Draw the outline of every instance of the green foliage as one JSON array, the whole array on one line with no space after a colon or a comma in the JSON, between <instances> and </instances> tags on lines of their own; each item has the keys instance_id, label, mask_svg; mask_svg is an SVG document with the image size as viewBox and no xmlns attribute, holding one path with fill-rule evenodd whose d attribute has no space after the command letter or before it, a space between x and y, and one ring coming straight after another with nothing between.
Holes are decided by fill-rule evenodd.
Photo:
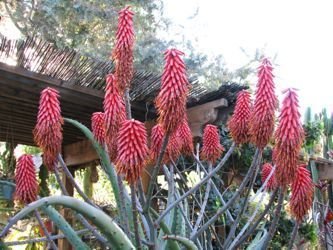
<instances>
[{"instance_id":1,"label":"green foliage","mask_svg":"<svg viewBox=\"0 0 333 250\"><path fill-rule=\"evenodd\" d=\"M17 144L15 144L8 142L3 142L5 143L1 143L0 162L0 177L8 178L12 178L14 177L16 161L14 155L14 150Z\"/></svg>"},{"instance_id":2,"label":"green foliage","mask_svg":"<svg viewBox=\"0 0 333 250\"><path fill-rule=\"evenodd\" d=\"M39 186L39 194L41 197L45 197L50 195L50 190L48 185L49 173L47 167L45 165L41 165L38 175L39 175L39 181L40 179Z\"/></svg>"},{"instance_id":3,"label":"green foliage","mask_svg":"<svg viewBox=\"0 0 333 250\"><path fill-rule=\"evenodd\" d=\"M285 211L282 211L281 214L276 232L271 242L271 245L272 249L276 250L280 249L284 246L287 246L293 229L293 223L291 219L287 215Z\"/></svg>"},{"instance_id":4,"label":"green foliage","mask_svg":"<svg viewBox=\"0 0 333 250\"><path fill-rule=\"evenodd\" d=\"M303 125L304 130L305 134L305 140L304 144L306 148L312 148L315 144L319 142L320 139L323 134L324 130L324 125L322 121L320 120L316 120L307 123Z\"/></svg>"},{"instance_id":5,"label":"green foliage","mask_svg":"<svg viewBox=\"0 0 333 250\"><path fill-rule=\"evenodd\" d=\"M316 226L312 223L303 223L300 227L298 233L299 231L300 236L306 240L306 241L310 242L312 246L315 246L317 244L318 240L318 236Z\"/></svg>"},{"instance_id":6,"label":"green foliage","mask_svg":"<svg viewBox=\"0 0 333 250\"><path fill-rule=\"evenodd\" d=\"M91 180L91 175L92 171L91 167L87 167L86 169L85 167L83 178L83 189L85 194L91 199L93 195L93 186Z\"/></svg>"}]
</instances>

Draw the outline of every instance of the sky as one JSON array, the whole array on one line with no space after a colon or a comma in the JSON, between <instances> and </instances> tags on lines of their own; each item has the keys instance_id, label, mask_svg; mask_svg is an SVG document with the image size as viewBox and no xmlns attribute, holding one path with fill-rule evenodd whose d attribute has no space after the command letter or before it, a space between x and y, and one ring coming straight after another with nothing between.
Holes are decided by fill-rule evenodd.
<instances>
[{"instance_id":1,"label":"sky","mask_svg":"<svg viewBox=\"0 0 333 250\"><path fill-rule=\"evenodd\" d=\"M213 55L222 54L229 69L235 69L243 65L248 61L248 57L239 48L244 48L246 52L253 55L256 49L265 48L266 56L272 58L277 54L275 71L277 92L280 94L282 90L290 87L298 89L298 93L301 106L303 112L307 106L311 106L313 111L319 112L324 106L333 112L332 66L333 52L333 1L319 0L315 1L283 0L197 0L164 0L165 6L165 16L171 19L174 24L173 29L175 39L181 40L183 34L187 40L195 41L196 48L203 52ZM197 15L193 17L198 9Z\"/></svg>"}]
</instances>

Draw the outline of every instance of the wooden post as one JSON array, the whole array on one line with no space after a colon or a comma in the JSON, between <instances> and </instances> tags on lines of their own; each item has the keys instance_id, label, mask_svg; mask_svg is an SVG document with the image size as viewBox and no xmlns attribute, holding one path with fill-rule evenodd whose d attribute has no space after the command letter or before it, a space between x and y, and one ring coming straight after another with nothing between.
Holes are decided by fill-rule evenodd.
<instances>
[{"instance_id":1,"label":"wooden post","mask_svg":"<svg viewBox=\"0 0 333 250\"><path fill-rule=\"evenodd\" d=\"M74 188L70 181L64 173L62 175L62 179L69 195L73 197L74 193ZM73 225L74 219L73 221L73 216L70 210L71 209L63 208L60 212L61 214L70 225ZM58 249L61 250L71 250L73 249L70 243L64 238L65 239L59 239L58 244ZM70 171L73 176L74 178L75 176L75 171L73 168L69 168Z\"/></svg>"}]
</instances>

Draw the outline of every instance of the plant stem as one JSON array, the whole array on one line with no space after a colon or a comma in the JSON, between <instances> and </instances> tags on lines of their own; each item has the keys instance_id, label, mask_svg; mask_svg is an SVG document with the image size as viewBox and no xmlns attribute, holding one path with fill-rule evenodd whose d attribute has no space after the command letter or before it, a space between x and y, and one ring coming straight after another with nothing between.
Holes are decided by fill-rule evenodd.
<instances>
[{"instance_id":1,"label":"plant stem","mask_svg":"<svg viewBox=\"0 0 333 250\"><path fill-rule=\"evenodd\" d=\"M210 182L211 182L214 193L218 196L223 206L226 204L226 203L222 195L219 191L217 187L213 181L214 180L210 180ZM208 173L200 161L197 157L194 157L194 158L197 162L206 175L208 174ZM234 220L234 219L231 214L229 210L227 208L226 213L229 219L233 224Z\"/></svg>"},{"instance_id":2,"label":"plant stem","mask_svg":"<svg viewBox=\"0 0 333 250\"><path fill-rule=\"evenodd\" d=\"M248 189L245 196L245 199L242 205L241 209L236 218L236 219L232 225L231 230L230 228L229 234L225 242L224 247L225 248L229 248L230 243L231 243L236 231L238 225L243 215L246 210L248 204L249 198L250 193L253 187L258 171L258 167L261 160L262 152L260 149L259 156L258 155L257 159L253 159L253 163L251 164L255 164L255 170L254 170L252 178L249 180L250 182Z\"/></svg>"},{"instance_id":3,"label":"plant stem","mask_svg":"<svg viewBox=\"0 0 333 250\"><path fill-rule=\"evenodd\" d=\"M128 217L126 212L126 208L124 190L123 178L119 175L117 175L118 184L119 192L120 209L120 213L121 224L123 227L124 231L129 238L130 236L130 231Z\"/></svg>"},{"instance_id":4,"label":"plant stem","mask_svg":"<svg viewBox=\"0 0 333 250\"><path fill-rule=\"evenodd\" d=\"M132 208L133 218L134 232L136 244L137 249L140 250L142 249L142 247L139 233L138 226L138 215L136 203L136 195L135 184L132 183L131 185L130 183L131 193Z\"/></svg>"},{"instance_id":5,"label":"plant stem","mask_svg":"<svg viewBox=\"0 0 333 250\"><path fill-rule=\"evenodd\" d=\"M148 212L148 211L150 207L155 184L160 168L167 146L169 138L169 133L166 133L162 144L161 151L157 160L157 162L153 170L153 172L151 178L149 182L148 189L146 197L146 203L143 209L144 213Z\"/></svg>"},{"instance_id":6,"label":"plant stem","mask_svg":"<svg viewBox=\"0 0 333 250\"><path fill-rule=\"evenodd\" d=\"M280 188L280 192L278 198L278 203L275 211L273 220L269 230L269 233L262 247L264 250L268 248L270 242L274 235L277 228L279 219L280 217L283 204L284 196L285 191L284 188Z\"/></svg>"},{"instance_id":7,"label":"plant stem","mask_svg":"<svg viewBox=\"0 0 333 250\"><path fill-rule=\"evenodd\" d=\"M39 214L38 210L35 210L35 215L38 221L38 222L40 225L49 243L50 243L53 250L57 250L58 249L56 245L53 240L52 240L48 231L43 221L42 220L40 213Z\"/></svg>"},{"instance_id":8,"label":"plant stem","mask_svg":"<svg viewBox=\"0 0 333 250\"><path fill-rule=\"evenodd\" d=\"M294 225L290 240L289 239L288 248L286 249L291 250L292 250L294 243L294 241L296 237L298 231L299 225L298 221L295 221L295 225Z\"/></svg>"},{"instance_id":9,"label":"plant stem","mask_svg":"<svg viewBox=\"0 0 333 250\"><path fill-rule=\"evenodd\" d=\"M197 231L200 225L204 215L205 211L209 196L211 188L211 185L212 181L208 181L205 193L203 202L200 210L199 215L196 222L193 230L192 231L191 236L195 234ZM208 169L208 175L212 170L212 164L210 161Z\"/></svg>"},{"instance_id":10,"label":"plant stem","mask_svg":"<svg viewBox=\"0 0 333 250\"><path fill-rule=\"evenodd\" d=\"M5 242L4 244L7 246L23 245L28 244L42 242L50 241L49 240L47 237L42 237L40 238L36 238L27 240L17 241ZM63 234L59 234L57 235L50 235L50 239L53 240L62 239L67 237ZM89 232L89 230L87 229L83 229L81 230L75 231L76 234L79 235Z\"/></svg>"},{"instance_id":11,"label":"plant stem","mask_svg":"<svg viewBox=\"0 0 333 250\"><path fill-rule=\"evenodd\" d=\"M227 203L221 208L217 211L215 215L202 226L195 235L191 238L192 240L199 236L204 231L219 218L219 216L223 213L232 205L233 205L236 200L240 195L243 191L246 186L246 185L253 173L256 167L257 158L258 158L260 154L260 150L257 149L255 153L253 162L249 169L247 174L243 180L239 188ZM211 172L214 173L215 169Z\"/></svg>"},{"instance_id":12,"label":"plant stem","mask_svg":"<svg viewBox=\"0 0 333 250\"><path fill-rule=\"evenodd\" d=\"M211 179L211 177L215 175L224 165L231 155L235 147L235 146L234 142L231 147L230 147L228 151L220 162L211 173L206 176L198 183L189 190L173 203L168 207L165 210L155 222L155 225L159 225L159 224L164 217L165 216L177 205L186 198L193 193L199 189L201 185L205 184L205 183Z\"/></svg>"},{"instance_id":13,"label":"plant stem","mask_svg":"<svg viewBox=\"0 0 333 250\"><path fill-rule=\"evenodd\" d=\"M241 236L239 240L235 245L234 248L230 248L232 249L236 249L252 234L255 230L259 224L268 212L271 207L274 203L275 198L278 192L278 189L276 188L271 195L271 197L268 204L266 206L264 210L256 221L247 231L244 235L239 234L241 235Z\"/></svg>"},{"instance_id":14,"label":"plant stem","mask_svg":"<svg viewBox=\"0 0 333 250\"><path fill-rule=\"evenodd\" d=\"M84 200L84 201L93 206L99 209L99 207L94 204L89 198L81 189L76 182L72 174L69 170L62 157L59 153L58 156L58 160L60 163L66 175L70 181L71 183L75 188L80 195Z\"/></svg>"},{"instance_id":15,"label":"plant stem","mask_svg":"<svg viewBox=\"0 0 333 250\"><path fill-rule=\"evenodd\" d=\"M83 226L90 230L92 233L96 238L97 239L105 245L107 245L107 241L93 226L91 226L89 222L80 214L76 212L74 212L75 217L81 222ZM54 170L55 176L59 185L63 195L69 196L69 195L60 177L57 167L55 167Z\"/></svg>"},{"instance_id":16,"label":"plant stem","mask_svg":"<svg viewBox=\"0 0 333 250\"><path fill-rule=\"evenodd\" d=\"M238 234L237 236L232 243L231 243L229 248L232 249L244 233L245 231L253 221L259 210L261 204L263 200L265 192L261 191L262 189L260 188L255 196L256 198L259 191L261 195L261 196L259 201L256 206L255 210L244 226ZM274 172L275 170L275 166L271 171L270 173L263 184L262 183L262 187L265 187L267 184L270 178ZM253 198L252 200L254 200Z\"/></svg>"}]
</instances>

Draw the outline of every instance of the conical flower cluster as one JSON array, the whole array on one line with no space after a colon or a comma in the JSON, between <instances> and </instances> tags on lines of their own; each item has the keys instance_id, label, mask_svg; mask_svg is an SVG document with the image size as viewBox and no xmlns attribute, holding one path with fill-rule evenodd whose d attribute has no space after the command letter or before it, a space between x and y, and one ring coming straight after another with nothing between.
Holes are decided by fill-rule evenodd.
<instances>
[{"instance_id":1,"label":"conical flower cluster","mask_svg":"<svg viewBox=\"0 0 333 250\"><path fill-rule=\"evenodd\" d=\"M91 122L92 132L96 141L97 141L102 145L104 144L105 138L105 128L104 117L104 113L102 112L96 112L92 114Z\"/></svg>"},{"instance_id":2,"label":"conical flower cluster","mask_svg":"<svg viewBox=\"0 0 333 250\"><path fill-rule=\"evenodd\" d=\"M273 80L273 76L272 72L273 68L269 60L264 58L260 67L259 67L257 88L255 94L255 99L252 113L250 119L250 132L252 139L252 141L258 148L263 149L267 144L272 136L274 129L275 112L279 103L275 94L275 86Z\"/></svg>"},{"instance_id":3,"label":"conical flower cluster","mask_svg":"<svg viewBox=\"0 0 333 250\"><path fill-rule=\"evenodd\" d=\"M124 175L125 180L129 183L134 183L140 178L146 159L148 155L147 138L147 133L144 124L136 120L132 119L123 121L120 128L118 136L118 146L117 165L116 163L118 173Z\"/></svg>"},{"instance_id":4,"label":"conical flower cluster","mask_svg":"<svg viewBox=\"0 0 333 250\"><path fill-rule=\"evenodd\" d=\"M113 57L116 61L116 75L120 91L123 91L127 87L129 87L131 80L133 76L133 57L134 35L133 19L134 13L130 9L130 7L126 7L119 12L118 21L118 26L116 34L116 40L115 47L113 53Z\"/></svg>"},{"instance_id":5,"label":"conical flower cluster","mask_svg":"<svg viewBox=\"0 0 333 250\"><path fill-rule=\"evenodd\" d=\"M185 155L188 156L192 156L194 150L193 149L193 137L187 119L184 118L182 122L180 123L178 128L177 131L177 137L179 138L180 146L180 152Z\"/></svg>"},{"instance_id":6,"label":"conical flower cluster","mask_svg":"<svg viewBox=\"0 0 333 250\"><path fill-rule=\"evenodd\" d=\"M296 171L295 179L292 183L291 188L291 195L290 202L291 212L298 222L301 222L304 217L312 207L313 195L313 184L311 179L310 172L306 169L306 165L299 165Z\"/></svg>"},{"instance_id":7,"label":"conical flower cluster","mask_svg":"<svg viewBox=\"0 0 333 250\"><path fill-rule=\"evenodd\" d=\"M62 133L62 129L63 119L61 113L59 98L59 94L57 90L50 88L45 88L41 93L41 94L37 119L37 122L33 132L35 142L43 151L48 157L46 164L49 169L53 169L56 162L57 155L61 152L61 146L63 137Z\"/></svg>"},{"instance_id":8,"label":"conical flower cluster","mask_svg":"<svg viewBox=\"0 0 333 250\"><path fill-rule=\"evenodd\" d=\"M15 198L18 200L23 202L27 204L28 203L35 201L37 199L38 191L38 182L37 182L35 169L33 161L32 156L26 154L19 157L16 164L15 180L16 184Z\"/></svg>"},{"instance_id":9,"label":"conical flower cluster","mask_svg":"<svg viewBox=\"0 0 333 250\"><path fill-rule=\"evenodd\" d=\"M117 140L117 134L121 123L125 118L125 106L123 97L120 95L118 87L114 75L110 74L106 76L106 84L104 100L103 104L104 108L104 113L105 135L105 141L111 161L115 160L117 152L117 146L116 148Z\"/></svg>"},{"instance_id":10,"label":"conical flower cluster","mask_svg":"<svg viewBox=\"0 0 333 250\"><path fill-rule=\"evenodd\" d=\"M271 164L269 163L265 163L262 167L261 178L263 184L269 176L273 168ZM277 186L275 175L275 171L270 177L265 186L265 189L269 191L274 190Z\"/></svg>"},{"instance_id":11,"label":"conical flower cluster","mask_svg":"<svg viewBox=\"0 0 333 250\"><path fill-rule=\"evenodd\" d=\"M286 90L286 95L283 101L281 111L279 118L279 124L276 131L275 136L275 162L277 166L276 172L276 176L278 184L282 186L285 186L292 182L295 177L298 161L300 150L303 142L304 136L303 128L300 119L300 114L298 110L299 107L298 102L298 98L296 92L291 89Z\"/></svg>"},{"instance_id":12,"label":"conical flower cluster","mask_svg":"<svg viewBox=\"0 0 333 250\"><path fill-rule=\"evenodd\" d=\"M169 139L164 157L163 162L164 164L168 164L172 162L173 161L175 161L180 157L181 153L181 142L179 137L178 136L177 131L176 131L172 133Z\"/></svg>"},{"instance_id":13,"label":"conical flower cluster","mask_svg":"<svg viewBox=\"0 0 333 250\"><path fill-rule=\"evenodd\" d=\"M156 106L158 111L159 117L159 123L161 123L165 132L173 133L177 129L179 122L185 117L186 103L187 96L189 85L186 74L185 64L181 57L183 54L182 52L176 49L170 49L165 52L165 64L163 72L162 79L161 89L156 99Z\"/></svg>"},{"instance_id":14,"label":"conical flower cluster","mask_svg":"<svg viewBox=\"0 0 333 250\"><path fill-rule=\"evenodd\" d=\"M161 150L164 136L164 132L162 126L159 124L158 124L154 126L151 131L151 136L150 155L150 160L153 162L151 163L156 163L157 160Z\"/></svg>"},{"instance_id":15,"label":"conical flower cluster","mask_svg":"<svg viewBox=\"0 0 333 250\"><path fill-rule=\"evenodd\" d=\"M202 159L210 162L213 164L220 158L222 154L225 149L224 148L220 143L220 140L218 130L216 126L208 124L205 128L204 130L203 139L203 146L201 152L201 157Z\"/></svg>"},{"instance_id":16,"label":"conical flower cluster","mask_svg":"<svg viewBox=\"0 0 333 250\"><path fill-rule=\"evenodd\" d=\"M249 120L251 112L251 101L250 94L247 90L243 90L238 94L235 109L233 115L229 121L228 124L231 136L236 144L243 144L248 142L250 138L249 129Z\"/></svg>"}]
</instances>

